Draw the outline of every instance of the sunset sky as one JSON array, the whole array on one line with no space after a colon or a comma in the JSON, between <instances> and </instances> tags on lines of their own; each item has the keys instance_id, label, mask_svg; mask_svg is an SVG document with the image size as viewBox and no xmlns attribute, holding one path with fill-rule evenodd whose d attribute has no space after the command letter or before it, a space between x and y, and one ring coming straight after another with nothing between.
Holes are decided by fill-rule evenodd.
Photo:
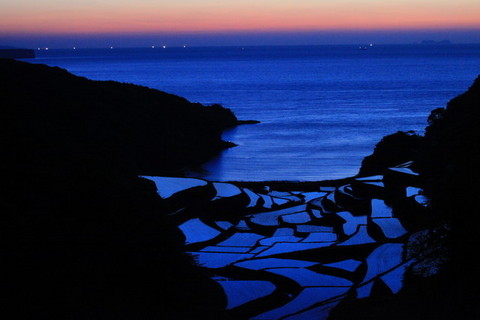
<instances>
[{"instance_id":1,"label":"sunset sky","mask_svg":"<svg viewBox=\"0 0 480 320\"><path fill-rule=\"evenodd\" d=\"M255 35L252 39L261 39L262 33L267 43L272 40L290 42L300 35L307 41L309 34L318 34L318 41L327 42L336 35L344 35L344 42L354 41L354 34L374 37L382 34L387 41L386 33L391 33L393 43L402 40L409 34L413 37L419 30L433 37L452 36L459 42L480 42L480 0L330 0L178 0L174 1L156 0L14 0L0 0L0 45L10 42L34 45L40 45L42 41L66 45L68 41L87 43L90 38L92 45L122 40L125 45L142 44L162 36L167 41L184 41L188 39L206 44L215 40L224 39L229 35L245 42L249 34Z\"/></svg>"}]
</instances>

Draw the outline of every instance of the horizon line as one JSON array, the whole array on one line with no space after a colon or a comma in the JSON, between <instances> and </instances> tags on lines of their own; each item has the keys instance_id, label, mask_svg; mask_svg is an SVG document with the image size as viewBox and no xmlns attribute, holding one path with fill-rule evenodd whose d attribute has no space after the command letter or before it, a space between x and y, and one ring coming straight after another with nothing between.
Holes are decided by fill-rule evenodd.
<instances>
[{"instance_id":1,"label":"horizon line","mask_svg":"<svg viewBox=\"0 0 480 320\"><path fill-rule=\"evenodd\" d=\"M44 47L59 48L82 47L97 48L113 46L118 47L147 47L153 45L181 46L186 45L198 47L203 46L254 46L265 45L269 46L280 45L341 45L373 43L380 44L411 44L425 40L447 40L459 44L480 43L480 28L445 28L441 29L421 28L419 29L378 29L364 30L354 29L344 30L264 31L258 31L175 33L145 33L133 32L129 33L63 34L20 34L14 35L0 32L0 44L18 47L29 47L33 48Z\"/></svg>"},{"instance_id":2,"label":"horizon line","mask_svg":"<svg viewBox=\"0 0 480 320\"><path fill-rule=\"evenodd\" d=\"M425 39L426 42L433 41L433 43L423 43L418 41L401 43L386 43L364 42L349 43L329 44L261 44L241 45L243 44L233 45L230 44L226 45L219 44L209 45L188 45L190 44L180 45L156 44L140 46L136 45L132 46L113 46L109 45L101 46L80 46L58 47L45 47L23 48L4 45L0 45L0 50L1 49L30 49L36 51L63 50L80 50L103 49L113 50L132 49L156 49L160 50L177 49L200 48L210 48L214 47L233 48L246 48L269 47L309 47L332 46L351 46L355 47L360 46L369 46L373 47L380 46L402 46L409 45L416 46L414 45L423 46L444 46L467 45L480 45L480 42L453 42L447 39L440 40L438 41L429 39ZM442 41L448 41L448 43L442 43ZM8 48L1 48L2 47L10 47Z\"/></svg>"}]
</instances>

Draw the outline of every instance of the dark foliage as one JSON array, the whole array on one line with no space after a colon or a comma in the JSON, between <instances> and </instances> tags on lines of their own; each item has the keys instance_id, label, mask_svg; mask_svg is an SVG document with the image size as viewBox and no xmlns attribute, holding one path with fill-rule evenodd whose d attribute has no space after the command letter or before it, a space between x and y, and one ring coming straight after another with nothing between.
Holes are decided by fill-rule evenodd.
<instances>
[{"instance_id":1,"label":"dark foliage","mask_svg":"<svg viewBox=\"0 0 480 320\"><path fill-rule=\"evenodd\" d=\"M385 295L367 299L347 301L332 313L330 319L334 320L359 319L360 314L369 319L480 319L480 309L477 304L480 297L479 287L480 279L477 258L480 241L480 203L478 199L480 174L480 76L467 92L451 100L446 107L433 110L428 120L429 124L424 138L401 133L386 137L377 146L372 159L365 158L363 172L370 174L396 159L402 161L415 160L416 168L422 177L424 192L430 199L431 212L435 215L435 223L448 231L438 233L437 237L428 240L438 244L431 246L432 258L441 252L448 252L445 262L439 274L428 279L410 274L406 279L405 285L398 295ZM396 148L406 153L407 157L403 157Z\"/></svg>"},{"instance_id":2,"label":"dark foliage","mask_svg":"<svg viewBox=\"0 0 480 320\"><path fill-rule=\"evenodd\" d=\"M450 101L445 109L438 109L431 113L425 137L428 142L428 147L425 151L424 156L419 163L422 175L426 178L425 192L431 199L432 208L441 220L452 227L448 238L451 249L451 263L449 267L451 279L459 287L458 292L463 294L466 301L479 296L477 285L480 279L478 275L478 264L473 263L472 258L477 255L480 238L480 233L478 227L480 223L480 207L478 199L480 172L480 76L475 81L468 91Z\"/></svg>"},{"instance_id":3,"label":"dark foliage","mask_svg":"<svg viewBox=\"0 0 480 320\"><path fill-rule=\"evenodd\" d=\"M162 92L142 87L112 82L96 82L74 76L61 69L0 59L0 121L3 168L0 189L1 237L2 242L1 259L4 269L1 281L1 313L15 319L222 319L221 312L226 303L221 289L195 267L190 257L183 253L183 235L164 214L163 204L151 182L137 176L146 173L169 173L183 166L203 161L228 144L220 140L221 130L236 123L236 119L230 111L218 106L208 108Z\"/></svg>"},{"instance_id":4,"label":"dark foliage","mask_svg":"<svg viewBox=\"0 0 480 320\"><path fill-rule=\"evenodd\" d=\"M364 158L358 175L363 176L374 175L384 171L388 168L412 160L417 159L424 145L424 138L410 131L408 132L399 131L399 132L386 136L376 145L373 154Z\"/></svg>"}]
</instances>

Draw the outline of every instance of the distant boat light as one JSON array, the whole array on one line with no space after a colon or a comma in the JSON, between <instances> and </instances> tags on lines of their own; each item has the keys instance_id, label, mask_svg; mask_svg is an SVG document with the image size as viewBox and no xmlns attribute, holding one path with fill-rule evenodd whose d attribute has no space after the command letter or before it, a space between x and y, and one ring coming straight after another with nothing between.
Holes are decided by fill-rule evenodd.
<instances>
[{"instance_id":1,"label":"distant boat light","mask_svg":"<svg viewBox=\"0 0 480 320\"><path fill-rule=\"evenodd\" d=\"M161 48L165 49L166 47L166 45L162 45L164 46Z\"/></svg>"},{"instance_id":2,"label":"distant boat light","mask_svg":"<svg viewBox=\"0 0 480 320\"><path fill-rule=\"evenodd\" d=\"M156 48L154 47L156 46L151 46L152 49Z\"/></svg>"}]
</instances>

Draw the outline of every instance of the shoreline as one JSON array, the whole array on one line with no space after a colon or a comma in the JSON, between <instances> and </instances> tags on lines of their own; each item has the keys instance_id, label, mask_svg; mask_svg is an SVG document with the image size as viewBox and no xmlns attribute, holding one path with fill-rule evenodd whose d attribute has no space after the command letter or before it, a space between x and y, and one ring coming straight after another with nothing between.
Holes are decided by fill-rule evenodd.
<instances>
[{"instance_id":1,"label":"shoreline","mask_svg":"<svg viewBox=\"0 0 480 320\"><path fill-rule=\"evenodd\" d=\"M256 188L264 186L270 186L276 190L283 191L295 190L302 191L312 191L316 190L320 186L340 186L344 184L352 182L355 178L359 177L357 176L348 177L339 179L331 179L315 181L305 181L275 180L253 181L239 181L235 180L223 181L226 183L231 183L242 187L251 188Z\"/></svg>"}]
</instances>

